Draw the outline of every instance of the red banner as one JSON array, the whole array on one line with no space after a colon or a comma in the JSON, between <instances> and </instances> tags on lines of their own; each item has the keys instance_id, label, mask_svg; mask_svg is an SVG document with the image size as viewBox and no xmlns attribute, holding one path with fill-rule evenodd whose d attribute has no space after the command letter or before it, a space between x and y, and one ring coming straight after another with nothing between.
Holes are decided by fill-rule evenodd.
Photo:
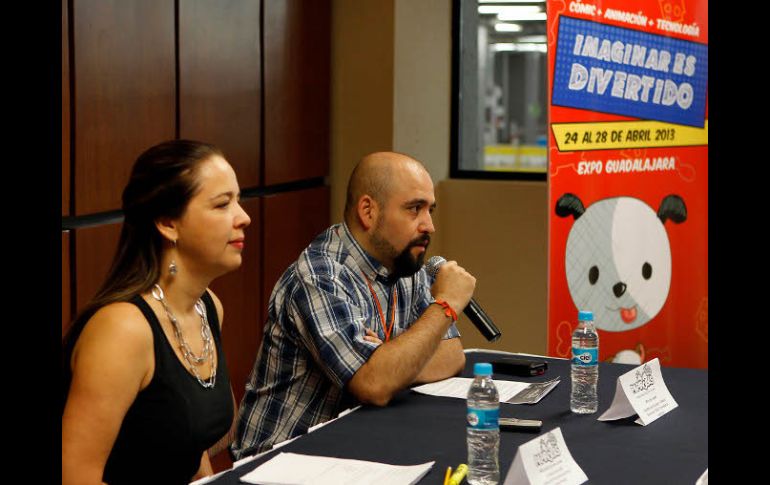
<instances>
[{"instance_id":1,"label":"red banner","mask_svg":"<svg viewBox=\"0 0 770 485\"><path fill-rule=\"evenodd\" d=\"M578 309L593 311L600 338L600 360L636 364L658 358L664 366L708 367L708 114L706 81L708 72L708 13L706 0L663 0L547 1L549 102L549 275L548 354L569 358Z\"/></svg>"}]
</instances>

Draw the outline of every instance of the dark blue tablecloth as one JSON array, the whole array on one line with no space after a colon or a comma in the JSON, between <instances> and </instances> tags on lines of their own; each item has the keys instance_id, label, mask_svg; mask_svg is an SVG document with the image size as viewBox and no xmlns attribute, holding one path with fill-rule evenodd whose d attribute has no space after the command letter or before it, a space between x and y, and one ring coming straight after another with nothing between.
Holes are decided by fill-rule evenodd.
<instances>
[{"instance_id":1,"label":"dark blue tablecloth","mask_svg":"<svg viewBox=\"0 0 770 485\"><path fill-rule=\"evenodd\" d=\"M588 477L589 484L693 484L708 466L708 372L704 370L662 367L662 374L669 390L678 404L677 408L646 426L637 425L632 418L610 422L601 422L595 419L611 405L617 377L632 369L631 365L600 363L599 396L599 411L592 415L575 415L569 411L570 375L569 361L544 357L550 367L543 376L523 378L494 375L496 380L506 379L530 382L540 382L559 375L562 382L536 405L501 404L500 416L543 420L543 428L537 433L503 431L500 436L501 482L505 477L519 445L555 428L560 428L572 456ZM218 485L242 483L238 479L279 452L288 452L374 461L398 465L411 465L432 461L437 462L419 484L442 484L446 467L466 462L465 400L428 396L406 391L396 396L386 408L365 406L279 449L222 475L212 482ZM492 360L498 356L481 352L469 352L463 376L471 376L473 362Z\"/></svg>"}]
</instances>

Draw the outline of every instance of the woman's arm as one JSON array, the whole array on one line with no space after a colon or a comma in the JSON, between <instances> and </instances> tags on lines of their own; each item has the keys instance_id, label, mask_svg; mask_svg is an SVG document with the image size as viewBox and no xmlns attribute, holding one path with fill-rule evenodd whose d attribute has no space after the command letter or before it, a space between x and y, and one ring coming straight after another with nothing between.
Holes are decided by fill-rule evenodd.
<instances>
[{"instance_id":1,"label":"woman's arm","mask_svg":"<svg viewBox=\"0 0 770 485\"><path fill-rule=\"evenodd\" d=\"M213 469L207 451L204 451L202 455L199 469L192 479L191 481L193 481L209 476L213 475Z\"/></svg>"},{"instance_id":2,"label":"woman's arm","mask_svg":"<svg viewBox=\"0 0 770 485\"><path fill-rule=\"evenodd\" d=\"M135 305L127 303L115 303L98 310L85 326L74 349L71 361L72 379L62 419L62 484L101 484L105 465L126 413L140 390L147 386L152 378L154 365L152 332L140 310Z\"/></svg>"}]
</instances>

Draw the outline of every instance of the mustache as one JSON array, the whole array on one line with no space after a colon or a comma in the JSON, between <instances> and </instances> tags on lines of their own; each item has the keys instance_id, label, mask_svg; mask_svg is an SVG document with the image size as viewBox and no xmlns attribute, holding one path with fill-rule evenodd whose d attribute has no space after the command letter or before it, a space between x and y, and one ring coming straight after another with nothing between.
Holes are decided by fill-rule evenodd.
<instances>
[{"instance_id":1,"label":"mustache","mask_svg":"<svg viewBox=\"0 0 770 485\"><path fill-rule=\"evenodd\" d=\"M410 242L408 246L409 248L417 246L423 246L423 245L427 247L430 243L431 238L429 234L425 234L421 236L416 238Z\"/></svg>"}]
</instances>

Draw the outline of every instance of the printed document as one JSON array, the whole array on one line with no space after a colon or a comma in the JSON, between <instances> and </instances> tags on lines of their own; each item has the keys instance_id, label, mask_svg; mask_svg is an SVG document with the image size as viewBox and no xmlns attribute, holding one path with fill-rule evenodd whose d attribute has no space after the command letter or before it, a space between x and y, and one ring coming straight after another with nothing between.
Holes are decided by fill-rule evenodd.
<instances>
[{"instance_id":1,"label":"printed document","mask_svg":"<svg viewBox=\"0 0 770 485\"><path fill-rule=\"evenodd\" d=\"M532 404L537 402L560 382L558 378L544 383L528 383L504 380L494 380L499 396L500 403L506 402L514 404ZM415 387L411 389L419 393L436 396L466 399L470 386L473 381L472 378L453 377L448 379Z\"/></svg>"},{"instance_id":2,"label":"printed document","mask_svg":"<svg viewBox=\"0 0 770 485\"><path fill-rule=\"evenodd\" d=\"M282 452L250 472L240 478L241 482L264 485L414 485L433 467L434 461L412 466L401 466L358 460L306 455Z\"/></svg>"}]
</instances>

